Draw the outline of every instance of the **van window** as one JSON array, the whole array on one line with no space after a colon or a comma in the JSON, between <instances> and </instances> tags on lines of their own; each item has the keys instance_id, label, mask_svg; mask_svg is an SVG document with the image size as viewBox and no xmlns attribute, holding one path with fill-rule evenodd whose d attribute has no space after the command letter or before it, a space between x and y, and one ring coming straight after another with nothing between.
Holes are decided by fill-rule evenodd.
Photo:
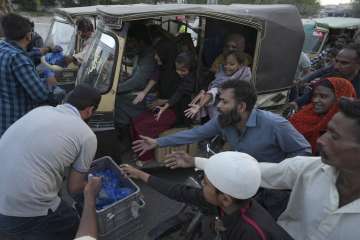
<instances>
[{"instance_id":1,"label":"van window","mask_svg":"<svg viewBox=\"0 0 360 240\"><path fill-rule=\"evenodd\" d=\"M116 47L116 43L114 37L108 34L98 32L92 44L91 50L85 58L83 63L79 71L78 78L79 84L87 84L93 87L98 89L102 93L106 93L110 89L112 82L112 78L114 66L114 58Z\"/></svg>"},{"instance_id":2,"label":"van window","mask_svg":"<svg viewBox=\"0 0 360 240\"><path fill-rule=\"evenodd\" d=\"M58 16L55 16L54 21L49 32L48 36L47 36L45 45L48 46L53 46L58 45L62 47L64 55L71 55L74 48L75 42L75 27L66 20Z\"/></svg>"}]
</instances>

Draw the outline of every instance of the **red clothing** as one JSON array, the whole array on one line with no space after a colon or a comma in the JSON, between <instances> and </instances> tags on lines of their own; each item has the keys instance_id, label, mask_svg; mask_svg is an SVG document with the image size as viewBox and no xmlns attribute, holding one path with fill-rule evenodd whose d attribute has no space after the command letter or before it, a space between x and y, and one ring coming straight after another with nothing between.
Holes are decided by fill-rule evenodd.
<instances>
[{"instance_id":1,"label":"red clothing","mask_svg":"<svg viewBox=\"0 0 360 240\"><path fill-rule=\"evenodd\" d=\"M328 123L331 119L338 111L338 102L339 98L343 96L348 97L355 97L356 95L355 91L350 81L342 78L330 77L331 78L326 78L332 85L335 90L336 102L328 111L325 115L319 115L314 112L314 107L313 103L308 104L304 106L301 110L293 115L289 120L298 131L308 140L312 147L313 154L317 154L317 140L326 130Z\"/></svg>"},{"instance_id":2,"label":"red clothing","mask_svg":"<svg viewBox=\"0 0 360 240\"><path fill-rule=\"evenodd\" d=\"M157 138L161 132L165 131L173 127L176 121L176 115L174 111L168 108L165 112L163 112L158 122L155 118L153 112L147 111L141 114L137 117L132 120L133 132L133 139L136 140L140 139L139 135L147 136L153 138ZM142 161L148 161L154 159L154 151L148 151L144 154L138 158Z\"/></svg>"}]
</instances>

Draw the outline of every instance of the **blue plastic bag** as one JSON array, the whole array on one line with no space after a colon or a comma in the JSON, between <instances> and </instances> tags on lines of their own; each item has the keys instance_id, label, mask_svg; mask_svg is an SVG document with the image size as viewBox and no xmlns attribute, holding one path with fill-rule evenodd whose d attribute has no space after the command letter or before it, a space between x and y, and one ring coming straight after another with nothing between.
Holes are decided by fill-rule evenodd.
<instances>
[{"instance_id":1,"label":"blue plastic bag","mask_svg":"<svg viewBox=\"0 0 360 240\"><path fill-rule=\"evenodd\" d=\"M98 210L103 209L103 208L128 196L134 192L134 189L129 188L117 175L115 172L110 169L104 169L106 170L96 171L91 173L95 176L102 177L102 187L97 197L96 202L96 209Z\"/></svg>"},{"instance_id":2,"label":"blue plastic bag","mask_svg":"<svg viewBox=\"0 0 360 240\"><path fill-rule=\"evenodd\" d=\"M62 67L66 67L65 62L65 58L62 52L50 52L45 55L45 58L46 62L52 65L57 65Z\"/></svg>"}]
</instances>

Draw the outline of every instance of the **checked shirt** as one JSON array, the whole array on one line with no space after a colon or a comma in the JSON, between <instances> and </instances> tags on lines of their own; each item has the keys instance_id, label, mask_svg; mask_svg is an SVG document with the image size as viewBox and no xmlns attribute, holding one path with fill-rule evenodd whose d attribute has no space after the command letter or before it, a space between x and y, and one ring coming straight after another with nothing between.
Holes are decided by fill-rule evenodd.
<instances>
[{"instance_id":1,"label":"checked shirt","mask_svg":"<svg viewBox=\"0 0 360 240\"><path fill-rule=\"evenodd\" d=\"M41 80L37 73L32 61L26 54L26 53L16 42L8 41L0 41L0 137L10 125L25 114L30 110L48 99L49 91L47 84Z\"/></svg>"}]
</instances>

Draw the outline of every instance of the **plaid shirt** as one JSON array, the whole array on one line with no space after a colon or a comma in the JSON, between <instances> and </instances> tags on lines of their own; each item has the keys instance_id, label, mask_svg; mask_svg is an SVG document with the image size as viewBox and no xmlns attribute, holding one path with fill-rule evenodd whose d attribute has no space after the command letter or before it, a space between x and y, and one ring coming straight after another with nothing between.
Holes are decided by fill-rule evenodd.
<instances>
[{"instance_id":1,"label":"plaid shirt","mask_svg":"<svg viewBox=\"0 0 360 240\"><path fill-rule=\"evenodd\" d=\"M47 85L40 78L37 73L32 61L26 54L26 53L17 43L8 41L0 41L0 137L11 124L21 117L38 104L47 100L49 95L49 90Z\"/></svg>"}]
</instances>

